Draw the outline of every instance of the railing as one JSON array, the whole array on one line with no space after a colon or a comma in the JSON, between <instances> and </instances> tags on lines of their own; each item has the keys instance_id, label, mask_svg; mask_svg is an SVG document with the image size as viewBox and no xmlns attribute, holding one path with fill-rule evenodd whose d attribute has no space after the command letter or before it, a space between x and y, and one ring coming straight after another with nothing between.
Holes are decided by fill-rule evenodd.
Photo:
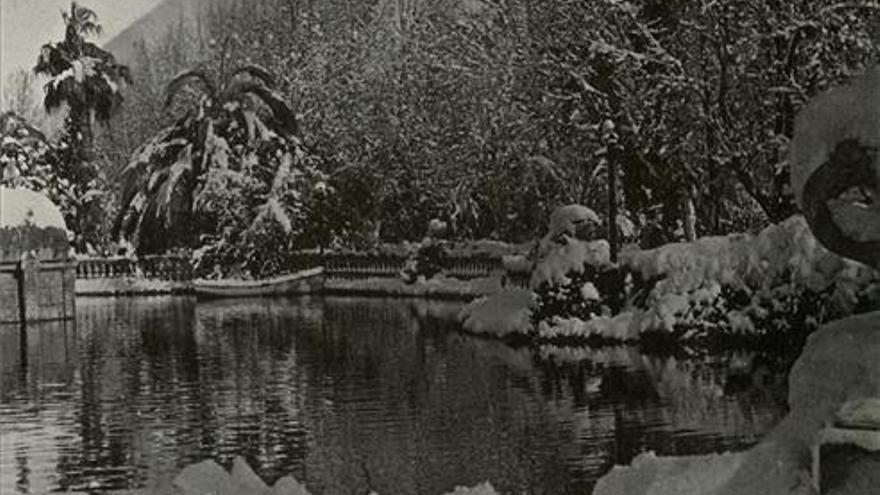
<instances>
[{"instance_id":1,"label":"railing","mask_svg":"<svg viewBox=\"0 0 880 495\"><path fill-rule=\"evenodd\" d=\"M121 257L107 258L86 258L77 260L77 270L76 275L78 279L117 278L130 277L176 281L186 281L192 279L192 266L188 257L171 255L151 255L135 258L125 258Z\"/></svg>"},{"instance_id":2,"label":"railing","mask_svg":"<svg viewBox=\"0 0 880 495\"><path fill-rule=\"evenodd\" d=\"M333 279L345 279L354 280L370 278L394 278L399 276L405 267L407 259L404 255L361 253L329 253L300 252L291 254L290 271L296 271L324 265L326 277ZM78 260L77 271L77 279L86 279L134 277L152 279L183 281L192 280L193 270L188 256L154 255L135 258L87 258ZM502 273L504 269L500 258L488 255L457 255L453 253L443 263L447 276L465 280Z\"/></svg>"},{"instance_id":3,"label":"railing","mask_svg":"<svg viewBox=\"0 0 880 495\"><path fill-rule=\"evenodd\" d=\"M500 257L488 255L474 255L460 256L452 255L446 259L446 272L448 276L464 280L482 277L486 277L498 273L503 273L504 268Z\"/></svg>"},{"instance_id":4,"label":"railing","mask_svg":"<svg viewBox=\"0 0 880 495\"><path fill-rule=\"evenodd\" d=\"M293 271L320 265L324 266L326 275L332 279L394 278L399 276L406 266L407 257L402 255L351 253L298 253L293 256L291 267ZM462 279L470 279L488 276L503 269L500 258L486 255L474 255L458 256L454 254L445 259L443 263L447 276Z\"/></svg>"}]
</instances>

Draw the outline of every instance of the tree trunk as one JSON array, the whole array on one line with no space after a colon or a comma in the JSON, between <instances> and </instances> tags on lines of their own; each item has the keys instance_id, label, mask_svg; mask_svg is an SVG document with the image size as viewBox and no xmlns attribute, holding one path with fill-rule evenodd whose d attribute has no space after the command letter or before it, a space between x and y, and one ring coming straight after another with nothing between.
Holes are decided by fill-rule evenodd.
<instances>
[{"instance_id":1,"label":"tree trunk","mask_svg":"<svg viewBox=\"0 0 880 495\"><path fill-rule=\"evenodd\" d=\"M684 229L685 237L688 242L692 242L696 240L697 236L696 231L696 213L692 195L690 189L688 189L683 198L684 222Z\"/></svg>"}]
</instances>

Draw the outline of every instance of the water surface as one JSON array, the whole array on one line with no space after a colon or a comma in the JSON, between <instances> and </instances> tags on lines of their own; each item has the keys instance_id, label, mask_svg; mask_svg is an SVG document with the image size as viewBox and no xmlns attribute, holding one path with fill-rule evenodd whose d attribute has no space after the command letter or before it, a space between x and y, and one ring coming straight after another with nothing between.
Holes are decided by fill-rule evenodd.
<instances>
[{"instance_id":1,"label":"water surface","mask_svg":"<svg viewBox=\"0 0 880 495\"><path fill-rule=\"evenodd\" d=\"M76 322L32 325L24 341L17 326L0 327L0 493L44 493L50 491L163 493L182 466L210 457L225 465L242 454L268 483L291 473L318 494L365 494L369 488L383 494L441 494L459 485L472 485L488 480L503 494L589 493L597 478L616 463L626 463L643 450L668 455L740 450L754 444L783 413L781 377L756 364L752 356L674 357L647 356L627 347L600 349L512 348L502 343L460 334L454 321L458 303L347 298L226 301L206 304L183 298L132 298L128 299L78 299ZM731 376L730 368L751 370Z\"/></svg>"}]
</instances>

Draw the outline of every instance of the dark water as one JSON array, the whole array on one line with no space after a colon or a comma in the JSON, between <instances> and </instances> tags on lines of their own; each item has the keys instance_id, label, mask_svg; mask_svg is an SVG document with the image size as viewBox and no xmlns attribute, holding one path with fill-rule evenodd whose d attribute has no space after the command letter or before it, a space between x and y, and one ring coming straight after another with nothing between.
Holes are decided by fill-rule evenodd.
<instances>
[{"instance_id":1,"label":"dark water","mask_svg":"<svg viewBox=\"0 0 880 495\"><path fill-rule=\"evenodd\" d=\"M616 463L626 463L641 451L653 450L661 454L694 454L745 448L757 441L782 414L780 377L752 365L753 373L731 377L728 371L736 363L749 363L750 356L719 356L711 358L648 357L631 348L591 349L519 349L455 332L456 304L362 299L306 299L198 304L189 299L139 298L131 299L79 299L76 323L31 326L23 343L17 327L0 327L0 494L18 493L135 491L139 493L168 492L171 480L182 466L210 457L226 465L242 454L268 483L291 473L317 494L364 494L369 487L383 494L441 494L455 487L489 480L502 494L589 493L597 478Z\"/></svg>"}]
</instances>

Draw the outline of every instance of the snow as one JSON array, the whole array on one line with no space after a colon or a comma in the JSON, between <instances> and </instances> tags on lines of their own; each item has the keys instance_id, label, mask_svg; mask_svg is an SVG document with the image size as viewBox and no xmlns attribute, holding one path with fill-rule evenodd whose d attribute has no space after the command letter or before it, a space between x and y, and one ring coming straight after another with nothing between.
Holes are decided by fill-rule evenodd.
<instances>
[{"instance_id":1,"label":"snow","mask_svg":"<svg viewBox=\"0 0 880 495\"><path fill-rule=\"evenodd\" d=\"M465 330L474 333L491 335L501 338L513 335L527 335L532 333L533 326L531 322L532 310L535 304L535 294L528 290L516 289L501 291L495 294L475 300L463 308L459 315L459 320Z\"/></svg>"},{"instance_id":2,"label":"snow","mask_svg":"<svg viewBox=\"0 0 880 495\"><path fill-rule=\"evenodd\" d=\"M607 475L600 479L593 492L597 495L633 495L644 494L659 495L663 494L690 495L708 495L719 492L720 488L731 478L742 463L743 454L714 454L706 456L674 457L657 457L652 451L636 457L629 468L616 467Z\"/></svg>"},{"instance_id":3,"label":"snow","mask_svg":"<svg viewBox=\"0 0 880 495\"><path fill-rule=\"evenodd\" d=\"M488 300L474 302L462 318L468 331L499 336L518 334L544 340L604 338L625 341L637 340L643 332L673 332L681 340L706 337L721 331L735 335L753 335L767 329L762 322L770 318L782 319L791 309L779 301L823 293L822 314L850 315L856 306L870 300L880 300L880 275L869 267L840 257L821 246L813 236L802 216L793 216L787 220L768 227L755 236L744 234L703 238L691 243L676 243L645 251L632 249L620 254L620 266L643 280L660 279L647 294L644 304L637 306L631 304L614 317L598 307L597 297L602 295L593 283L585 282L577 291L583 301L596 303L597 309L591 318L551 318L528 326L525 314L534 314L536 296L527 291L515 295L498 295ZM536 264L531 276L530 286L534 291L544 284L557 287L570 283L572 273L583 273L585 264L610 267L606 241L587 242L565 237L563 243L554 243ZM746 303L731 305L725 292L729 288L749 297ZM512 257L505 260L507 268L522 268L528 260Z\"/></svg>"},{"instance_id":4,"label":"snow","mask_svg":"<svg viewBox=\"0 0 880 495\"><path fill-rule=\"evenodd\" d=\"M588 242L570 239L565 244L556 246L548 251L537 263L531 276L530 285L531 289L538 289L542 284L557 285L564 285L570 281L568 276L569 272L583 273L585 263L592 266L608 266L610 262L610 248L608 242L604 240Z\"/></svg>"},{"instance_id":5,"label":"snow","mask_svg":"<svg viewBox=\"0 0 880 495\"><path fill-rule=\"evenodd\" d=\"M560 207L554 210L551 215L548 237L553 238L561 234L566 234L574 238L581 227L587 225L601 225L601 221L598 215L591 209L581 205L574 204Z\"/></svg>"},{"instance_id":6,"label":"snow","mask_svg":"<svg viewBox=\"0 0 880 495\"><path fill-rule=\"evenodd\" d=\"M231 471L227 473L222 467L212 460L208 460L187 466L174 480L174 484L183 495L236 495L240 494L261 495L309 495L309 490L292 476L285 476L281 478L271 487L265 484L240 455L234 459ZM474 487L457 487L446 495L498 495L489 482L485 482ZM371 491L370 495L377 495Z\"/></svg>"},{"instance_id":7,"label":"snow","mask_svg":"<svg viewBox=\"0 0 880 495\"><path fill-rule=\"evenodd\" d=\"M500 277L485 277L466 280L462 280L441 275L437 275L427 280L421 277L413 283L409 284L398 278L384 278L374 277L358 280L346 280L332 279L327 281L326 288L332 292L354 293L408 297L431 297L469 299L493 293L501 290Z\"/></svg>"},{"instance_id":8,"label":"snow","mask_svg":"<svg viewBox=\"0 0 880 495\"><path fill-rule=\"evenodd\" d=\"M672 244L648 251L630 251L621 255L621 263L645 279L661 276L665 277L652 289L640 320L641 330L672 330L673 326L697 323L701 313L689 311L692 307L709 306L717 301L723 287L741 289L754 297L748 312L755 314L769 310L760 304L774 304L773 296L779 295L781 290L820 292L830 290L833 309L844 314L850 312L857 299L880 281L877 272L859 263L842 258L822 247L812 235L803 216L794 216L785 221L768 227L755 236L739 234L729 236L704 238L691 243ZM742 311L725 311L728 325L743 333L755 328L750 315ZM770 301L758 300L766 295ZM687 314L697 318L691 322Z\"/></svg>"},{"instance_id":9,"label":"snow","mask_svg":"<svg viewBox=\"0 0 880 495\"><path fill-rule=\"evenodd\" d=\"M582 340L596 337L621 342L636 340L638 336L638 325L637 314L632 312L622 312L613 316L596 316L586 321L576 318L564 318L554 317L549 321L541 321L538 325L538 335L542 340L572 339Z\"/></svg>"},{"instance_id":10,"label":"snow","mask_svg":"<svg viewBox=\"0 0 880 495\"><path fill-rule=\"evenodd\" d=\"M60 210L45 195L25 189L11 189L0 186L0 228L30 225L40 228L55 228L66 230L66 226Z\"/></svg>"},{"instance_id":11,"label":"snow","mask_svg":"<svg viewBox=\"0 0 880 495\"><path fill-rule=\"evenodd\" d=\"M835 419L838 424L842 424L854 426L860 428L871 428L880 430L880 397L866 398L851 401L844 405L835 415Z\"/></svg>"},{"instance_id":12,"label":"snow","mask_svg":"<svg viewBox=\"0 0 880 495\"><path fill-rule=\"evenodd\" d=\"M581 286L580 293L582 299L590 301L600 301L601 297L597 289L594 284L590 282L586 282Z\"/></svg>"},{"instance_id":13,"label":"snow","mask_svg":"<svg viewBox=\"0 0 880 495\"><path fill-rule=\"evenodd\" d=\"M789 377L789 415L755 447L743 453L673 458L664 458L649 454L640 455L629 467L617 467L599 481L593 493L597 495L685 494L718 495L788 495L813 493L810 483L810 448L823 425L833 422L845 404L855 404L847 408L873 417L880 390L880 311L842 319L824 326L811 335L801 356L794 365ZM872 493L880 481L880 472L875 463L850 462L847 480L827 493L843 495Z\"/></svg>"}]
</instances>

